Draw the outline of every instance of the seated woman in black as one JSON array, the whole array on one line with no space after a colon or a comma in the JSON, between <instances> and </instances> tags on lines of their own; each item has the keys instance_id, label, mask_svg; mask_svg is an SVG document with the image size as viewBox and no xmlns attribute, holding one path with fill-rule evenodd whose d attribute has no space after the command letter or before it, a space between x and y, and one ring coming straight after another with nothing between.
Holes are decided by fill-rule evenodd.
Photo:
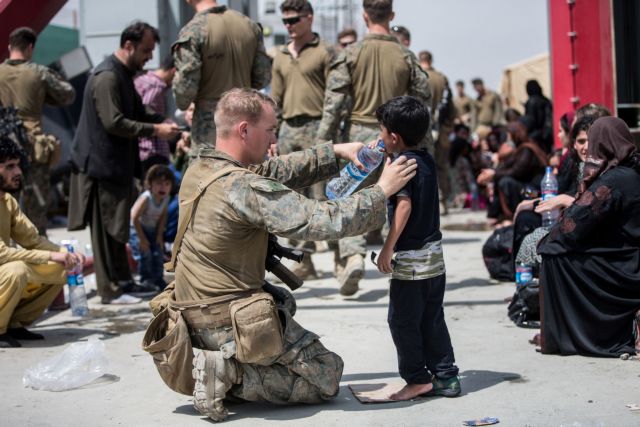
<instances>
[{"instance_id":1,"label":"seated woman in black","mask_svg":"<svg viewBox=\"0 0 640 427\"><path fill-rule=\"evenodd\" d=\"M628 128L622 120L614 117L604 117L596 120L588 133L589 144L583 181L575 202L563 212L560 220L538 246L538 253L542 255L541 276L541 328L543 353L577 354L606 357L612 357L635 352L632 331L633 318L640 307L640 157Z\"/></svg>"}]
</instances>

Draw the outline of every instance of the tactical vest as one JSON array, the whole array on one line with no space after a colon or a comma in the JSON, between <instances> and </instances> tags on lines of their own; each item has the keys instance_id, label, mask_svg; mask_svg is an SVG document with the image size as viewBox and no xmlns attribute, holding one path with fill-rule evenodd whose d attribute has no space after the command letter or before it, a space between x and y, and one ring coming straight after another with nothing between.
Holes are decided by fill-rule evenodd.
<instances>
[{"instance_id":1,"label":"tactical vest","mask_svg":"<svg viewBox=\"0 0 640 427\"><path fill-rule=\"evenodd\" d=\"M24 123L27 130L31 131L35 128L41 126L41 122L42 112L46 94L46 86L36 68L23 61L18 61L6 60L0 67L0 105L7 107L12 106L18 109L18 116Z\"/></svg>"}]
</instances>

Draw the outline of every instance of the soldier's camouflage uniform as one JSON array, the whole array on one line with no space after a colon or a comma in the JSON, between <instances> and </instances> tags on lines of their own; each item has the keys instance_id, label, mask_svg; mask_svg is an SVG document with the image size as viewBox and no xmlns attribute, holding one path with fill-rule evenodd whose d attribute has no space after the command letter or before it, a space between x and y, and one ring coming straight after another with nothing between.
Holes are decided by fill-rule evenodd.
<instances>
[{"instance_id":1,"label":"soldier's camouflage uniform","mask_svg":"<svg viewBox=\"0 0 640 427\"><path fill-rule=\"evenodd\" d=\"M431 95L427 75L422 69L413 53L399 43L395 37L390 35L368 34L363 39L343 49L332 63L327 83L327 89L325 95L323 116L318 132L318 139L337 141L338 127L345 108L350 108L347 132L349 141L368 142L379 137L380 131L375 115L375 109L382 104L395 96L408 95L416 97L430 109L431 105ZM338 258L343 260L354 254L366 255L366 241L364 236L356 236L340 240ZM433 142L430 129L419 147L433 153ZM357 73L366 76L359 80L369 83L359 87L353 77ZM367 54L367 50L385 49L385 53L381 55ZM380 169L366 180L365 185L372 183L379 175ZM374 56L375 60L362 60ZM393 53L393 58L388 56Z\"/></svg>"},{"instance_id":2,"label":"soldier's camouflage uniform","mask_svg":"<svg viewBox=\"0 0 640 427\"><path fill-rule=\"evenodd\" d=\"M178 303L195 302L210 298L261 288L264 282L268 232L281 237L309 240L336 239L343 236L360 234L382 225L385 217L385 197L380 186L371 186L343 200L324 202L307 199L295 190L337 173L338 167L332 145L327 143L302 151L271 159L246 171L236 171L219 179L208 187L200 200L184 235L175 270L175 298ZM247 400L263 400L275 403L316 403L337 396L343 363L339 356L327 350L319 341L318 336L304 329L284 312L285 350L271 366L240 364L238 371L243 371L241 383L230 388L230 393ZM224 168L243 166L226 154L219 151L204 149L185 174L180 191L180 200L191 197L200 183L213 173Z\"/></svg>"},{"instance_id":3,"label":"soldier's camouflage uniform","mask_svg":"<svg viewBox=\"0 0 640 427\"><path fill-rule=\"evenodd\" d=\"M190 153L192 157L197 156L199 147L215 147L215 131L214 114L217 103L223 93L230 89L238 87L264 88L269 84L271 73L271 61L265 51L260 27L245 16L224 6L218 6L197 13L194 17L180 32L177 40L172 47L177 72L172 86L177 106L185 111L193 101L195 105L192 128L192 145Z\"/></svg>"},{"instance_id":4,"label":"soldier's camouflage uniform","mask_svg":"<svg viewBox=\"0 0 640 427\"><path fill-rule=\"evenodd\" d=\"M25 60L6 60L0 67L0 104L6 107L12 106L18 109L18 116L24 123L30 142L30 147L23 147L28 154L31 161L29 170L25 172L24 189L22 195L22 210L36 226L40 234L44 235L46 231L47 219L47 203L50 183L50 167L59 160L60 148L60 143L54 136L43 134L42 125L42 111L44 104L62 106L71 104L75 97L75 90L62 76L47 67Z\"/></svg>"}]
</instances>

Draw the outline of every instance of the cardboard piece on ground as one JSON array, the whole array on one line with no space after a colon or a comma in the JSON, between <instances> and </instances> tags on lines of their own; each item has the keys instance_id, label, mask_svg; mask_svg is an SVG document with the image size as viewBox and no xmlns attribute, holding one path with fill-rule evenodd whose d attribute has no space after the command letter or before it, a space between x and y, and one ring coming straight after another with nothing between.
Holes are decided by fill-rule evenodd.
<instances>
[{"instance_id":1,"label":"cardboard piece on ground","mask_svg":"<svg viewBox=\"0 0 640 427\"><path fill-rule=\"evenodd\" d=\"M353 394L361 403L366 404L384 403L397 402L397 401L389 399L389 395L401 389L406 384L401 381L391 381L393 382L368 384L349 384L349 387ZM420 396L411 400L423 399Z\"/></svg>"}]
</instances>

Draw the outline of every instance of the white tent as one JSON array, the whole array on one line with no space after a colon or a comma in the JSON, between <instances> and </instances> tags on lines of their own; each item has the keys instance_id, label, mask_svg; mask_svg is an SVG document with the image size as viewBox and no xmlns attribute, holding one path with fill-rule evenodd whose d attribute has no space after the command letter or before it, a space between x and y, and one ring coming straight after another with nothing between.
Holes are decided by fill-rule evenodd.
<instances>
[{"instance_id":1,"label":"white tent","mask_svg":"<svg viewBox=\"0 0 640 427\"><path fill-rule=\"evenodd\" d=\"M550 66L548 53L543 53L530 58L515 64L507 66L503 71L500 86L500 95L508 107L513 108L524 113L524 104L528 98L526 91L526 82L531 79L537 80L543 90L543 94L551 100Z\"/></svg>"}]
</instances>

